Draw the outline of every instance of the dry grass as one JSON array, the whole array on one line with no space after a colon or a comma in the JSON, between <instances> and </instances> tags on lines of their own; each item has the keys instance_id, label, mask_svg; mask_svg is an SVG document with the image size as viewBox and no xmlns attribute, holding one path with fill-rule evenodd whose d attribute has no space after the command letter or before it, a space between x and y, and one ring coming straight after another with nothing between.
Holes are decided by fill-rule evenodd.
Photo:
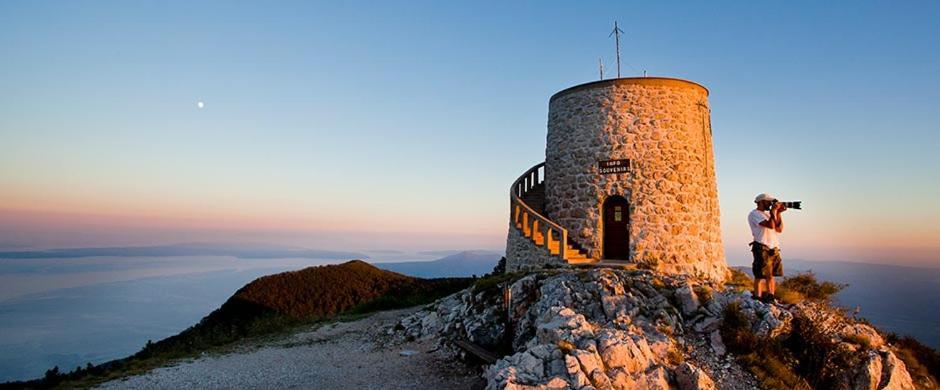
<instances>
[{"instance_id":1,"label":"dry grass","mask_svg":"<svg viewBox=\"0 0 940 390\"><path fill-rule=\"evenodd\" d=\"M843 338L843 341L858 345L862 347L867 350L867 349L871 349L871 339L867 336L860 334L849 334Z\"/></svg>"},{"instance_id":2,"label":"dry grass","mask_svg":"<svg viewBox=\"0 0 940 390\"><path fill-rule=\"evenodd\" d=\"M776 288L775 294L779 301L788 304L795 304L801 302L805 300L804 296L798 292L790 289L784 286L785 285L781 285Z\"/></svg>"},{"instance_id":3,"label":"dry grass","mask_svg":"<svg viewBox=\"0 0 940 390\"><path fill-rule=\"evenodd\" d=\"M558 348L563 352L567 354L576 349L577 349L575 345L572 343L566 340L559 340L557 343Z\"/></svg>"},{"instance_id":4,"label":"dry grass","mask_svg":"<svg viewBox=\"0 0 940 390\"><path fill-rule=\"evenodd\" d=\"M783 390L804 389L808 390L813 388L806 381L796 374L789 364L781 360L777 354L766 350L741 356L738 361L752 373L758 380L761 384L761 387L765 389Z\"/></svg>"},{"instance_id":5,"label":"dry grass","mask_svg":"<svg viewBox=\"0 0 940 390\"><path fill-rule=\"evenodd\" d=\"M722 321L720 331L722 339L728 348L734 352L742 352L746 353L754 351L757 347L758 339L755 333L751 330L749 321L741 309L738 302L732 302L724 307L722 314Z\"/></svg>"},{"instance_id":6,"label":"dry grass","mask_svg":"<svg viewBox=\"0 0 940 390\"><path fill-rule=\"evenodd\" d=\"M713 290L707 286L700 285L694 287L694 291L699 299L701 304L705 304L713 299Z\"/></svg>"},{"instance_id":7,"label":"dry grass","mask_svg":"<svg viewBox=\"0 0 940 390\"><path fill-rule=\"evenodd\" d=\"M897 348L897 356L904 362L913 378L920 383L933 383L936 388L940 378L940 353L936 350L925 345L913 338L908 336L901 336L889 332L886 336L887 341Z\"/></svg>"},{"instance_id":8,"label":"dry grass","mask_svg":"<svg viewBox=\"0 0 940 390\"><path fill-rule=\"evenodd\" d=\"M685 361L685 356L673 345L667 350L667 354L666 359L670 364L675 365L679 365Z\"/></svg>"},{"instance_id":9,"label":"dry grass","mask_svg":"<svg viewBox=\"0 0 940 390\"><path fill-rule=\"evenodd\" d=\"M674 335L674 331L673 327L666 324L658 324L656 328L658 331L666 335L671 337Z\"/></svg>"},{"instance_id":10,"label":"dry grass","mask_svg":"<svg viewBox=\"0 0 940 390\"><path fill-rule=\"evenodd\" d=\"M735 268L731 268L731 278L725 282L725 285L731 287L736 292L740 293L745 291L749 291L752 287L753 283L753 279L744 272Z\"/></svg>"}]
</instances>

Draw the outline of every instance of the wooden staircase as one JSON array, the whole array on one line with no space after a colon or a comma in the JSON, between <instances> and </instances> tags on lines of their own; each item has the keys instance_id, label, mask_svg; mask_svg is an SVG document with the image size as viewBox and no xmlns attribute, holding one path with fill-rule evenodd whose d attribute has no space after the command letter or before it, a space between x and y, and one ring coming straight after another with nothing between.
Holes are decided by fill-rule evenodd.
<instances>
[{"instance_id":1,"label":"wooden staircase","mask_svg":"<svg viewBox=\"0 0 940 390\"><path fill-rule=\"evenodd\" d=\"M544 163L540 163L527 171L514 183L511 189L511 218L516 229L538 246L546 248L551 255L558 257L561 262L574 265L597 263L594 259L588 257L585 251L568 237L567 230L545 216L545 200Z\"/></svg>"}]
</instances>

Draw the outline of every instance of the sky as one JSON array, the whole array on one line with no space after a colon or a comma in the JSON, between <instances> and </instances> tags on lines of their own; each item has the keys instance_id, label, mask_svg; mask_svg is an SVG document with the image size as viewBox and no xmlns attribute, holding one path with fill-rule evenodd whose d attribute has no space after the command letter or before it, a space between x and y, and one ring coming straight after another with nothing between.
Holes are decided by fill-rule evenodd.
<instances>
[{"instance_id":1,"label":"sky","mask_svg":"<svg viewBox=\"0 0 940 390\"><path fill-rule=\"evenodd\" d=\"M3 1L0 12L0 250L193 242L262 242L341 250L504 249L508 220L508 187L520 173L544 159L548 98L558 90L597 79L599 57L611 75L615 68L614 39L607 37L616 19L622 28L623 76L651 75L689 79L709 87L724 242L729 262L744 263L750 239L745 217L757 192L770 192L785 200L803 200L804 210L785 213L786 231L781 237L784 255L813 260L838 260L940 266L940 215L933 203L940 199L940 138L934 117L940 108L940 2L792 2L772 4L741 2L237 2L53 2Z\"/></svg>"}]
</instances>

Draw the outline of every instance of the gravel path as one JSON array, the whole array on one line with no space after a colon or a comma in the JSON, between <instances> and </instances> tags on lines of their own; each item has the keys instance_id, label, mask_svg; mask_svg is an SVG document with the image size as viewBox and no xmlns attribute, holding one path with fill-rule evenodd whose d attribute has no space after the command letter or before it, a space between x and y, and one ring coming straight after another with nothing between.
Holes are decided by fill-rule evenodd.
<instances>
[{"instance_id":1,"label":"gravel path","mask_svg":"<svg viewBox=\"0 0 940 390\"><path fill-rule=\"evenodd\" d=\"M393 343L383 332L384 328L417 309L381 312L357 321L324 325L318 328L301 332L258 346L246 346L235 352L218 356L208 356L153 370L145 374L104 383L98 388L109 389L220 389L241 388L250 389L293 388L328 389L426 389L432 388L451 389L469 389L480 388L484 385L479 372L456 360L445 352L436 350L435 340L416 341L400 344ZM401 351L417 352L404 357Z\"/></svg>"}]
</instances>

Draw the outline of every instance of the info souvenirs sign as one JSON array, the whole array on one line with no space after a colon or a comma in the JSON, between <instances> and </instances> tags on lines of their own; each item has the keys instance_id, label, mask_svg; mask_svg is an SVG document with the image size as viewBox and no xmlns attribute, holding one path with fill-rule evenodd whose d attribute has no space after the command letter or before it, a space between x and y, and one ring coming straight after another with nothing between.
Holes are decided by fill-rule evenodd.
<instances>
[{"instance_id":1,"label":"info souvenirs sign","mask_svg":"<svg viewBox=\"0 0 940 390\"><path fill-rule=\"evenodd\" d=\"M615 160L604 160L598 162L598 170L600 174L610 174L625 173L629 171L630 163L630 159L619 159Z\"/></svg>"}]
</instances>

